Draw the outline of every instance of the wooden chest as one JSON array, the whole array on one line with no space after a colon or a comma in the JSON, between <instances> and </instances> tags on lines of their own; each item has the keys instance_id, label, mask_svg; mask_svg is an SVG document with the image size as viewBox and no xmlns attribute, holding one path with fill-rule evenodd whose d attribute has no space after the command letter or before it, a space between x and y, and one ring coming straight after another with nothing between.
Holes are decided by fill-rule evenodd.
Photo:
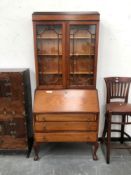
<instances>
[{"instance_id":1,"label":"wooden chest","mask_svg":"<svg viewBox=\"0 0 131 175\"><path fill-rule=\"evenodd\" d=\"M36 152L35 160L39 159L38 154L38 147L39 143L46 142L89 142L93 143L93 158L97 160L96 152L98 145L97 140L98 142L98 132L99 112L99 108L97 92L96 90L71 90L37 90L35 94L34 107L34 121L35 143L35 154Z\"/></svg>"},{"instance_id":2,"label":"wooden chest","mask_svg":"<svg viewBox=\"0 0 131 175\"><path fill-rule=\"evenodd\" d=\"M32 118L32 105L31 94L30 79L29 70L27 69L9 69L11 70L0 69L0 149L3 150L26 150L28 151L27 156L29 156L32 147L33 139Z\"/></svg>"}]
</instances>

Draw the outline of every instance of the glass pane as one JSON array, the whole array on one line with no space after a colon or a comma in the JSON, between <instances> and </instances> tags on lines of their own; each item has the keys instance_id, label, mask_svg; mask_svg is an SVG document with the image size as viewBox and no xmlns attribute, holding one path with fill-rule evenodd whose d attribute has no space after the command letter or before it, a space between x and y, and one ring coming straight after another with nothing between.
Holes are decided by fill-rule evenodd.
<instances>
[{"instance_id":1,"label":"glass pane","mask_svg":"<svg viewBox=\"0 0 131 175\"><path fill-rule=\"evenodd\" d=\"M95 50L95 46L96 30L96 26L94 25L71 25L70 28L70 85L79 85L84 86L89 85L93 85L94 71Z\"/></svg>"},{"instance_id":2,"label":"glass pane","mask_svg":"<svg viewBox=\"0 0 131 175\"><path fill-rule=\"evenodd\" d=\"M46 25L42 24L37 26L37 46L38 62L39 80L40 85L62 85L62 26L60 25Z\"/></svg>"}]
</instances>

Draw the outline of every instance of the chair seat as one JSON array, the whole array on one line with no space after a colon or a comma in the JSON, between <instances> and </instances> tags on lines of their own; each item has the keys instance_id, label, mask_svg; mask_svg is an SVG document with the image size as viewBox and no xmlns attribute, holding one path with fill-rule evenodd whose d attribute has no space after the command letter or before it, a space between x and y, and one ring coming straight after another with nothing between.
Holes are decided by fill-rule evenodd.
<instances>
[{"instance_id":1,"label":"chair seat","mask_svg":"<svg viewBox=\"0 0 131 175\"><path fill-rule=\"evenodd\" d=\"M111 102L106 105L106 110L108 113L117 114L124 114L131 115L131 104L130 103L116 102Z\"/></svg>"}]
</instances>

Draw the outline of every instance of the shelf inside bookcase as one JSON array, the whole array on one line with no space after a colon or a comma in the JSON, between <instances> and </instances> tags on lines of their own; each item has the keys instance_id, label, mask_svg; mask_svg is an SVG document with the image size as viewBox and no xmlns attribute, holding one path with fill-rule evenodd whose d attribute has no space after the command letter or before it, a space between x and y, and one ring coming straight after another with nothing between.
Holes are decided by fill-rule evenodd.
<instances>
[{"instance_id":1,"label":"shelf inside bookcase","mask_svg":"<svg viewBox=\"0 0 131 175\"><path fill-rule=\"evenodd\" d=\"M46 75L44 74L49 75L53 75L62 74L62 72L39 72L39 74L43 75L41 74Z\"/></svg>"},{"instance_id":2,"label":"shelf inside bookcase","mask_svg":"<svg viewBox=\"0 0 131 175\"><path fill-rule=\"evenodd\" d=\"M43 39L48 40L48 39L51 40L49 39L53 40L51 39L59 40L57 39L62 39L62 37L54 37L56 36L52 37L45 37L37 36L37 39L40 39L45 40Z\"/></svg>"},{"instance_id":3,"label":"shelf inside bookcase","mask_svg":"<svg viewBox=\"0 0 131 175\"><path fill-rule=\"evenodd\" d=\"M96 54L92 53L94 54L86 53L74 54L71 53L70 56L75 56L76 58L80 56L94 56Z\"/></svg>"},{"instance_id":4,"label":"shelf inside bookcase","mask_svg":"<svg viewBox=\"0 0 131 175\"><path fill-rule=\"evenodd\" d=\"M91 37L84 36L81 36L77 37L70 37L70 39L85 39L83 40L88 39L95 39L95 36ZM55 40L59 39L62 39L62 37L57 38L59 37L45 37L37 36L37 39L46 39L44 40L51 39L57 39Z\"/></svg>"},{"instance_id":5,"label":"shelf inside bookcase","mask_svg":"<svg viewBox=\"0 0 131 175\"><path fill-rule=\"evenodd\" d=\"M95 39L95 36L92 37L88 36L79 36L75 37L70 37L70 39L84 39L82 40L91 39Z\"/></svg>"},{"instance_id":6,"label":"shelf inside bookcase","mask_svg":"<svg viewBox=\"0 0 131 175\"><path fill-rule=\"evenodd\" d=\"M95 74L93 72L70 72L70 74L76 74L81 75L85 75L88 74L86 75Z\"/></svg>"},{"instance_id":7,"label":"shelf inside bookcase","mask_svg":"<svg viewBox=\"0 0 131 175\"><path fill-rule=\"evenodd\" d=\"M47 54L43 53L39 53L36 55L48 56L62 56L62 54L49 54L51 53Z\"/></svg>"},{"instance_id":8,"label":"shelf inside bookcase","mask_svg":"<svg viewBox=\"0 0 131 175\"><path fill-rule=\"evenodd\" d=\"M85 56L94 56L95 54L94 53L92 54L87 53L73 54L71 52L70 56L76 56L74 57ZM50 56L62 56L62 54L57 55L59 54L52 54L48 53L50 54L41 53L37 53L37 55Z\"/></svg>"}]
</instances>

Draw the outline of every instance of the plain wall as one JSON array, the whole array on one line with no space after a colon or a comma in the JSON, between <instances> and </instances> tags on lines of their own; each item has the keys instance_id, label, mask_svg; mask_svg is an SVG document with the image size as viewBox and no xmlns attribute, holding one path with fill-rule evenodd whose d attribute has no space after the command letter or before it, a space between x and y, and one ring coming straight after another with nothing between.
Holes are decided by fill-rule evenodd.
<instances>
[{"instance_id":1,"label":"plain wall","mask_svg":"<svg viewBox=\"0 0 131 175\"><path fill-rule=\"evenodd\" d=\"M99 43L99 47L97 77L97 88L99 93L100 109L100 119L99 136L101 136L101 132L103 129L103 124L105 105L105 86L103 78L107 76L131 76L131 0L0 0L0 68L30 68L31 76L32 94L34 94L35 84L35 75L34 50L33 41L32 18L32 13L35 11L96 11L100 12L100 22ZM131 103L131 92L129 100ZM131 130L131 128L128 129Z\"/></svg>"}]
</instances>

